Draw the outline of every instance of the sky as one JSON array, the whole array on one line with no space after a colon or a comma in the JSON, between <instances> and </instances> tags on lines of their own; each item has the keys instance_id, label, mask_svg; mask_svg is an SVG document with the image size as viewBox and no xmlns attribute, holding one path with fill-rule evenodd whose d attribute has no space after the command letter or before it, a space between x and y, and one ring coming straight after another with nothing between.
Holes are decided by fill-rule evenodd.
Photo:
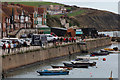
<instances>
[{"instance_id":1,"label":"sky","mask_svg":"<svg viewBox=\"0 0 120 80\"><path fill-rule=\"evenodd\" d=\"M69 5L76 5L80 7L84 7L97 9L102 10L110 11L111 12L119 14L118 13L118 6L119 0L44 0L42 1L56 2ZM40 0L38 0L38 1L39 1Z\"/></svg>"},{"instance_id":2,"label":"sky","mask_svg":"<svg viewBox=\"0 0 120 80\"><path fill-rule=\"evenodd\" d=\"M80 7L84 7L97 9L102 10L110 11L111 12L119 14L118 13L118 4L119 0L13 0L16 1L42 1L55 2L69 5L76 5ZM4 1L14 1L12 0L1 0Z\"/></svg>"}]
</instances>

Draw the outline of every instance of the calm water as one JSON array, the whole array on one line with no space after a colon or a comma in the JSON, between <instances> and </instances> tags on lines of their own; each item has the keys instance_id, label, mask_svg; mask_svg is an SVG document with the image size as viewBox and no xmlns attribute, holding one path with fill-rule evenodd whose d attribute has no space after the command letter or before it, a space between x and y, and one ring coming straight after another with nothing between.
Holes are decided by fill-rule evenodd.
<instances>
[{"instance_id":1,"label":"calm water","mask_svg":"<svg viewBox=\"0 0 120 80\"><path fill-rule=\"evenodd\" d=\"M97 67L99 68L93 67L89 67L88 69L80 68L74 68L74 69L70 71L69 75L65 75L51 76L47 76L47 78L54 78L52 77L57 78L106 78L110 77L110 73L111 71L113 72L113 76L114 78L118 78L118 54L111 54L107 56L99 56L99 60L96 60L97 64ZM51 65L64 65L61 63L66 62L67 62L71 60L76 59L74 58L78 55L84 56L89 54L85 54L75 53L77 54L73 54L72 56L66 56L59 58L53 59L46 61L45 61L42 63L36 63L38 64L31 66L33 67L29 67L25 68L23 66L23 69L18 70L11 72L10 72L7 74L8 78L46 78L46 76L41 76L37 73L36 72L37 70L51 68L50 64ZM120 43L115 43L109 46L105 46L111 48L112 48L116 46L119 46L120 49ZM105 48L106 47L103 47L93 50L90 51L97 51L101 49L101 48ZM104 58L106 58L106 61L101 60ZM91 75L90 73L92 73L92 77Z\"/></svg>"}]
</instances>

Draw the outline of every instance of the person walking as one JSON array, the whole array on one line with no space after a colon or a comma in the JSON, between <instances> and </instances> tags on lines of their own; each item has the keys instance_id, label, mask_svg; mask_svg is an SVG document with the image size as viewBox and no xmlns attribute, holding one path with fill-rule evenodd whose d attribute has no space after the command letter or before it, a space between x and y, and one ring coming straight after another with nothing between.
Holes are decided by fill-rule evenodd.
<instances>
[{"instance_id":1,"label":"person walking","mask_svg":"<svg viewBox=\"0 0 120 80\"><path fill-rule=\"evenodd\" d=\"M9 41L8 48L8 55L10 52L10 47L11 49L10 43Z\"/></svg>"},{"instance_id":2,"label":"person walking","mask_svg":"<svg viewBox=\"0 0 120 80\"><path fill-rule=\"evenodd\" d=\"M5 42L2 47L3 51L4 51L3 54L5 54L5 51L6 47Z\"/></svg>"},{"instance_id":3,"label":"person walking","mask_svg":"<svg viewBox=\"0 0 120 80\"><path fill-rule=\"evenodd\" d=\"M66 41L65 37L64 40L63 38L64 42Z\"/></svg>"},{"instance_id":4,"label":"person walking","mask_svg":"<svg viewBox=\"0 0 120 80\"><path fill-rule=\"evenodd\" d=\"M74 37L72 37L72 42L74 42Z\"/></svg>"},{"instance_id":5,"label":"person walking","mask_svg":"<svg viewBox=\"0 0 120 80\"><path fill-rule=\"evenodd\" d=\"M69 42L71 42L71 36L69 39Z\"/></svg>"},{"instance_id":6,"label":"person walking","mask_svg":"<svg viewBox=\"0 0 120 80\"><path fill-rule=\"evenodd\" d=\"M62 44L63 38L61 36L60 40L60 44Z\"/></svg>"}]
</instances>

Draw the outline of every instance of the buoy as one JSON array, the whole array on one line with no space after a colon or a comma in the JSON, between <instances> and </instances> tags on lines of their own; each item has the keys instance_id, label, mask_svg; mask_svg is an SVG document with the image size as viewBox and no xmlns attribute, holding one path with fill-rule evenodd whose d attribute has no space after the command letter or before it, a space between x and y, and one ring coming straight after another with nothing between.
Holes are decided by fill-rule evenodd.
<instances>
[{"instance_id":1,"label":"buoy","mask_svg":"<svg viewBox=\"0 0 120 80\"><path fill-rule=\"evenodd\" d=\"M106 58L103 58L103 61L106 61Z\"/></svg>"},{"instance_id":2,"label":"buoy","mask_svg":"<svg viewBox=\"0 0 120 80\"><path fill-rule=\"evenodd\" d=\"M92 77L92 72L90 72L90 77Z\"/></svg>"},{"instance_id":3,"label":"buoy","mask_svg":"<svg viewBox=\"0 0 120 80\"><path fill-rule=\"evenodd\" d=\"M110 74L109 80L113 80L112 75L112 70L111 72L111 76Z\"/></svg>"},{"instance_id":4,"label":"buoy","mask_svg":"<svg viewBox=\"0 0 120 80\"><path fill-rule=\"evenodd\" d=\"M91 56L95 56L93 53Z\"/></svg>"}]
</instances>

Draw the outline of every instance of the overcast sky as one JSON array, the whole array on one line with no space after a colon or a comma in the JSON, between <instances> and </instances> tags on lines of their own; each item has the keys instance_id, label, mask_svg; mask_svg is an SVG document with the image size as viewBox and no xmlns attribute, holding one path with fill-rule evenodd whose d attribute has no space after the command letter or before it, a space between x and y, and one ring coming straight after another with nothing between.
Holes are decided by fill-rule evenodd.
<instances>
[{"instance_id":1,"label":"overcast sky","mask_svg":"<svg viewBox=\"0 0 120 80\"><path fill-rule=\"evenodd\" d=\"M118 4L119 0L15 0L14 1L22 2L20 1L34 1L32 2L37 1L42 1L55 2L69 5L76 5L80 7L95 8L93 9L105 10L110 11L116 13L118 13ZM3 1L8 1L8 0L2 0ZM10 1L13 1L13 0L9 0Z\"/></svg>"},{"instance_id":2,"label":"overcast sky","mask_svg":"<svg viewBox=\"0 0 120 80\"><path fill-rule=\"evenodd\" d=\"M44 0L42 1L46 1L59 2L119 2L119 0ZM39 1L40 0L38 0L38 1Z\"/></svg>"},{"instance_id":3,"label":"overcast sky","mask_svg":"<svg viewBox=\"0 0 120 80\"><path fill-rule=\"evenodd\" d=\"M118 13L118 4L119 0L44 0L42 1L56 2L69 5L76 5L80 7L94 8L95 9L104 10L116 13ZM38 1L39 1L40 0L38 0Z\"/></svg>"}]
</instances>

